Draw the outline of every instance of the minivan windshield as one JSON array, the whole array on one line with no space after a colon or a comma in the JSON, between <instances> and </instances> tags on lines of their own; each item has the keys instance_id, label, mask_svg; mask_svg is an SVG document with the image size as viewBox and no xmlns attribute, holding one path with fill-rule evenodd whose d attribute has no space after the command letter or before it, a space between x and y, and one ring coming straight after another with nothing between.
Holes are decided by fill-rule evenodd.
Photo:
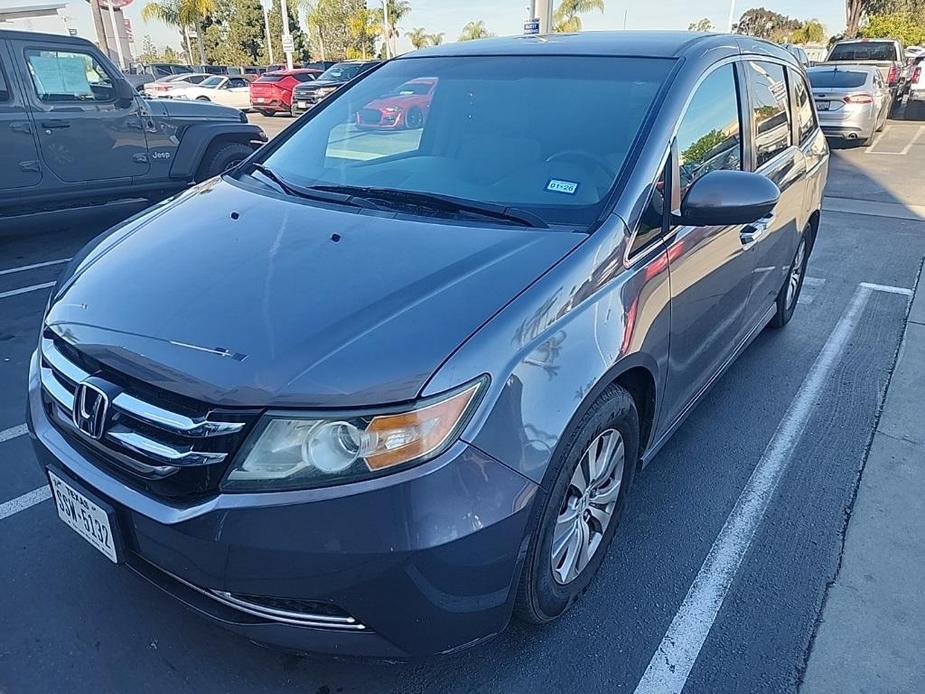
<instances>
[{"instance_id":1,"label":"minivan windshield","mask_svg":"<svg viewBox=\"0 0 925 694\"><path fill-rule=\"evenodd\" d=\"M556 56L470 56L399 59L386 64L349 88L335 93L280 143L262 163L281 180L305 190L320 187L359 195L371 188L446 196L524 210L547 223L589 224L595 220L606 197L621 172L660 89L672 67L673 60L654 58ZM434 85L430 91L412 98L397 99L412 81Z\"/></svg>"}]
</instances>

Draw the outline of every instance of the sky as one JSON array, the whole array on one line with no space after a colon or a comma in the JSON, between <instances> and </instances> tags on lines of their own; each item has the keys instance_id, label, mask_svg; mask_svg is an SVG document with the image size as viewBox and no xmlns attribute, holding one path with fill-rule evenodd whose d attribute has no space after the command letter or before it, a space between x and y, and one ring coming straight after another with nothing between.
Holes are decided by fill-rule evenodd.
<instances>
[{"instance_id":1,"label":"sky","mask_svg":"<svg viewBox=\"0 0 925 694\"><path fill-rule=\"evenodd\" d=\"M399 51L409 50L410 46L404 33L415 27L423 27L429 33L443 32L447 42L456 40L463 26L471 20L483 19L491 33L499 35L522 34L522 24L527 15L528 0L410 0L412 11L401 23L402 38L399 43ZM590 13L582 17L584 30L622 29L625 17L627 29L686 29L689 23L704 17L711 19L718 30L726 30L731 0L605 0L605 11ZM821 20L829 34L839 33L844 27L844 0L735 0L737 18L747 8L759 6L803 20L813 18ZM135 0L125 11L133 23L136 41L136 50L140 50L142 37L149 34L159 47L168 44L179 48L179 41L176 30L155 22L146 24L140 18L141 8L148 0ZM70 0L67 13L79 35L94 40L94 36L88 2L84 0ZM36 0L0 0L0 4L33 4ZM376 0L370 0L370 6L381 4Z\"/></svg>"}]
</instances>

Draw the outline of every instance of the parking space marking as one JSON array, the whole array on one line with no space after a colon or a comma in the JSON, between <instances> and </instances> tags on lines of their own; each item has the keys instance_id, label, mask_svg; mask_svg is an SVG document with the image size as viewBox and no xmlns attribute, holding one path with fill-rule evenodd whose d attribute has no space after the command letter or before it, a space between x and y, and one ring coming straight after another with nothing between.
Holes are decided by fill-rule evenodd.
<instances>
[{"instance_id":1,"label":"parking space marking","mask_svg":"<svg viewBox=\"0 0 925 694\"><path fill-rule=\"evenodd\" d=\"M874 151L874 147L880 138L878 137L872 145L865 150L865 154L893 156L904 156L908 155L912 148L925 133L925 125L921 125L917 130L916 133L908 143L899 152ZM881 135L885 134L886 130L884 130Z\"/></svg>"},{"instance_id":2,"label":"parking space marking","mask_svg":"<svg viewBox=\"0 0 925 694\"><path fill-rule=\"evenodd\" d=\"M23 287L18 289L0 292L0 299L6 298L22 294L40 290L50 288L54 286L55 282L49 282Z\"/></svg>"},{"instance_id":3,"label":"parking space marking","mask_svg":"<svg viewBox=\"0 0 925 694\"><path fill-rule=\"evenodd\" d=\"M4 269L0 270L0 276L9 274L41 268L68 262L71 258L66 258L55 260L28 265Z\"/></svg>"},{"instance_id":4,"label":"parking space marking","mask_svg":"<svg viewBox=\"0 0 925 694\"><path fill-rule=\"evenodd\" d=\"M29 508L52 497L49 485L45 485L6 502L0 504L0 520L4 519Z\"/></svg>"},{"instance_id":5,"label":"parking space marking","mask_svg":"<svg viewBox=\"0 0 925 694\"><path fill-rule=\"evenodd\" d=\"M754 536L765 514L809 419L832 371L839 362L843 351L858 325L871 294L875 291L906 294L902 289L865 283L859 285L847 307L826 342L775 432L706 557L686 596L635 690L635 694L655 694L680 693L684 687Z\"/></svg>"},{"instance_id":6,"label":"parking space marking","mask_svg":"<svg viewBox=\"0 0 925 694\"><path fill-rule=\"evenodd\" d=\"M876 291L897 294L911 297L914 293L912 289L903 287L892 286L873 283L861 282L860 286Z\"/></svg>"},{"instance_id":7,"label":"parking space marking","mask_svg":"<svg viewBox=\"0 0 925 694\"><path fill-rule=\"evenodd\" d=\"M28 430L25 424L21 424L4 430L0 430L0 443L13 439L26 434Z\"/></svg>"},{"instance_id":8,"label":"parking space marking","mask_svg":"<svg viewBox=\"0 0 925 694\"><path fill-rule=\"evenodd\" d=\"M876 135L872 143L864 150L864 154L866 155L877 152L873 152L874 149L881 140L887 133L891 128L892 126L888 124L880 133Z\"/></svg>"}]
</instances>

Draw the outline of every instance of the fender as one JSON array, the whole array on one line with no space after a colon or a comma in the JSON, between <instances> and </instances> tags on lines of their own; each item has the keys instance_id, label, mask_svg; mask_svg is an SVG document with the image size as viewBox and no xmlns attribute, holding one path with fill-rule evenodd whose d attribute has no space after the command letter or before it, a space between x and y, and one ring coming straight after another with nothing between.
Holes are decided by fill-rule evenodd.
<instances>
[{"instance_id":1,"label":"fender","mask_svg":"<svg viewBox=\"0 0 925 694\"><path fill-rule=\"evenodd\" d=\"M259 142L267 142L267 137L259 126L248 123L223 122L199 123L188 126L184 131L170 171L170 177L188 180L193 178L210 144L219 138L231 136L237 140L247 140Z\"/></svg>"}]
</instances>

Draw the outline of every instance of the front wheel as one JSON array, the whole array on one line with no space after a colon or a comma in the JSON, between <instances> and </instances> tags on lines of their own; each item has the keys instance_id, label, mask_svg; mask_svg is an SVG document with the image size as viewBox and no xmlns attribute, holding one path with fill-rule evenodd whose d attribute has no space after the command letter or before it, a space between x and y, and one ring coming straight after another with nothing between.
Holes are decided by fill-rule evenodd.
<instances>
[{"instance_id":1,"label":"front wheel","mask_svg":"<svg viewBox=\"0 0 925 694\"><path fill-rule=\"evenodd\" d=\"M212 101L208 98L209 97L204 96L199 96L194 100L208 102Z\"/></svg>"},{"instance_id":2,"label":"front wheel","mask_svg":"<svg viewBox=\"0 0 925 694\"><path fill-rule=\"evenodd\" d=\"M205 180L221 174L239 163L249 156L254 151L252 147L246 144L238 142L229 142L218 146L206 155L201 165L198 180Z\"/></svg>"},{"instance_id":3,"label":"front wheel","mask_svg":"<svg viewBox=\"0 0 925 694\"><path fill-rule=\"evenodd\" d=\"M523 570L515 606L515 614L524 621L537 624L553 620L566 611L587 589L601 564L619 523L638 460L639 438L638 414L633 399L625 389L617 385L610 385L566 437L567 444L550 463L553 477L548 495L536 501L541 505Z\"/></svg>"},{"instance_id":4,"label":"front wheel","mask_svg":"<svg viewBox=\"0 0 925 694\"><path fill-rule=\"evenodd\" d=\"M807 237L810 232L808 228L802 235L794 258L788 272L787 278L777 297L776 304L776 312L770 323L772 328L783 328L791 319L800 295L804 280L809 254L809 247L807 243Z\"/></svg>"},{"instance_id":5,"label":"front wheel","mask_svg":"<svg viewBox=\"0 0 925 694\"><path fill-rule=\"evenodd\" d=\"M408 112L406 118L406 127L409 129L418 129L423 127L424 119L424 113L419 107L413 107Z\"/></svg>"}]
</instances>

